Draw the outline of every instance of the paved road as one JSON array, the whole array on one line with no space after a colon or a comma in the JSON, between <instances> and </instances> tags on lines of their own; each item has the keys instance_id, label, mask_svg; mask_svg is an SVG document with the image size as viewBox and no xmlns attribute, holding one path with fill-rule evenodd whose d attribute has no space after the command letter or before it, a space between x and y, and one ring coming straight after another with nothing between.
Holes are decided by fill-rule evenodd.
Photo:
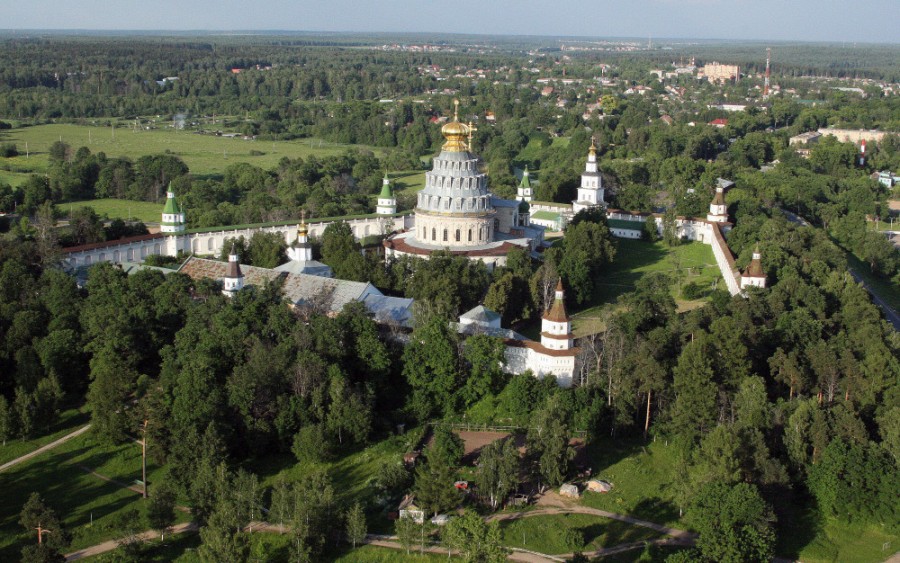
<instances>
[{"instance_id":1,"label":"paved road","mask_svg":"<svg viewBox=\"0 0 900 563\"><path fill-rule=\"evenodd\" d=\"M876 305L880 307L888 320L893 326L895 330L900 331L900 316L879 296L875 293L853 269L848 269L856 282L863 284L861 285L868 291Z\"/></svg>"},{"instance_id":2,"label":"paved road","mask_svg":"<svg viewBox=\"0 0 900 563\"><path fill-rule=\"evenodd\" d=\"M28 460L40 454L59 446L67 441L84 433L92 426L88 424L77 430L31 452L8 462L0 466L0 472L1 472L15 465Z\"/></svg>"},{"instance_id":3,"label":"paved road","mask_svg":"<svg viewBox=\"0 0 900 563\"><path fill-rule=\"evenodd\" d=\"M853 269L848 268L855 281L862 284L864 288L868 291L874 301L883 311L887 319L893 326L895 330L900 331L900 317L881 297L877 295ZM783 208L781 210L790 221L803 226L807 226L810 224L802 217Z\"/></svg>"}]
</instances>

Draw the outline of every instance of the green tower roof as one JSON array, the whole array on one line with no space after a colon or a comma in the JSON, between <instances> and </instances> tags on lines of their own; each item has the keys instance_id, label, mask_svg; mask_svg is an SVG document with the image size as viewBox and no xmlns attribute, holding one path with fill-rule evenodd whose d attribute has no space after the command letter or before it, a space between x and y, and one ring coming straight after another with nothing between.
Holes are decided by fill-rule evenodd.
<instances>
[{"instance_id":1,"label":"green tower roof","mask_svg":"<svg viewBox=\"0 0 900 563\"><path fill-rule=\"evenodd\" d=\"M386 173L383 180L383 186L381 191L378 198L386 199L388 198L392 199L393 197L392 189L387 175Z\"/></svg>"},{"instance_id":2,"label":"green tower roof","mask_svg":"<svg viewBox=\"0 0 900 563\"><path fill-rule=\"evenodd\" d=\"M520 187L527 188L531 187L529 176L528 168L526 164L526 166L520 183Z\"/></svg>"},{"instance_id":3,"label":"green tower roof","mask_svg":"<svg viewBox=\"0 0 900 563\"><path fill-rule=\"evenodd\" d=\"M163 214L179 214L183 213L182 209L180 205L176 200L174 194L171 189L167 191L167 198L166 203L164 207Z\"/></svg>"}]
</instances>

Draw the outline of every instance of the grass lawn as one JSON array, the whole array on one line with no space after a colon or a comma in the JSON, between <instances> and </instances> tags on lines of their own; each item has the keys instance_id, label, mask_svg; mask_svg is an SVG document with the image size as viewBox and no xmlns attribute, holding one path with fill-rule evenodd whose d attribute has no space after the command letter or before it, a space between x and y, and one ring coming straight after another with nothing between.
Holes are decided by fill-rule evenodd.
<instances>
[{"instance_id":1,"label":"grass lawn","mask_svg":"<svg viewBox=\"0 0 900 563\"><path fill-rule=\"evenodd\" d=\"M60 140L69 144L74 151L85 145L93 153L104 152L110 157L129 157L133 159L146 155L161 154L167 151L183 159L193 174L201 176L220 176L229 165L239 162L247 162L266 169L276 166L279 160L286 156L291 158L339 154L354 146L383 154L389 150L355 145L340 145L316 139L307 139L287 141L255 141L198 134L190 131L179 131L169 128L149 130L116 129L114 139L110 128L70 124L51 124L0 131L0 142L17 144L23 155L5 160L14 170L45 172L48 164L48 151L53 142ZM30 157L24 157L24 147L27 141Z\"/></svg>"},{"instance_id":2,"label":"grass lawn","mask_svg":"<svg viewBox=\"0 0 900 563\"><path fill-rule=\"evenodd\" d=\"M60 413L58 421L52 425L49 431L42 436L28 440L14 439L9 441L4 445L0 445L0 465L33 451L74 431L89 422L89 415L77 409L69 409Z\"/></svg>"},{"instance_id":3,"label":"grass lawn","mask_svg":"<svg viewBox=\"0 0 900 563\"><path fill-rule=\"evenodd\" d=\"M501 522L502 540L505 546L522 548L549 554L560 554L592 550L638 541L654 539L663 535L656 531L618 521L590 515L571 514L536 516L509 521Z\"/></svg>"},{"instance_id":4,"label":"grass lawn","mask_svg":"<svg viewBox=\"0 0 900 563\"><path fill-rule=\"evenodd\" d=\"M115 199L108 199L98 199L61 203L57 204L57 208L63 213L63 218L66 218L69 211L87 206L92 207L99 216L106 216L111 219L118 218L127 220L132 219L139 220L146 223L159 223L164 205L147 202Z\"/></svg>"},{"instance_id":5,"label":"grass lawn","mask_svg":"<svg viewBox=\"0 0 900 563\"><path fill-rule=\"evenodd\" d=\"M878 525L849 524L828 520L817 531L812 541L801 547L797 555L797 559L807 562L873 563L883 561L900 550L900 537L896 534L890 534ZM793 536L788 528L779 534L780 544L790 543Z\"/></svg>"},{"instance_id":6,"label":"grass lawn","mask_svg":"<svg viewBox=\"0 0 900 563\"><path fill-rule=\"evenodd\" d=\"M55 509L73 535L71 552L121 535L115 522L124 509L136 508L143 514L145 505L139 495L116 484L101 480L81 469L78 465L84 465L103 475L129 483L140 477L140 449L134 444L110 446L101 443L88 432L45 454L16 466L0 474L0 489L3 493L0 505L0 562L17 560L22 546L33 540L33 533L22 530L18 522L20 510L31 492L39 492L47 504ZM161 471L151 465L149 479L151 484ZM187 515L178 512L179 521L187 520Z\"/></svg>"},{"instance_id":7,"label":"grass lawn","mask_svg":"<svg viewBox=\"0 0 900 563\"><path fill-rule=\"evenodd\" d=\"M900 549L900 535L876 524L854 523L845 523L829 518L823 518L815 508L813 500L797 497L791 504L784 506L778 515L776 555L806 562L826 562L873 563L883 561Z\"/></svg>"},{"instance_id":8,"label":"grass lawn","mask_svg":"<svg viewBox=\"0 0 900 563\"><path fill-rule=\"evenodd\" d=\"M389 173L390 180L394 189L395 197L401 194L413 194L425 187L425 171L419 170L417 171L407 171L393 172Z\"/></svg>"},{"instance_id":9,"label":"grass lawn","mask_svg":"<svg viewBox=\"0 0 900 563\"><path fill-rule=\"evenodd\" d=\"M685 524L680 521L677 508L673 501L671 482L682 477L676 471L679 452L676 446L660 441L652 442L645 446L641 440L617 440L600 439L590 444L588 452L594 477L609 481L614 487L609 493L586 492L582 498L582 504L595 508L633 516L656 523L684 528Z\"/></svg>"}]
</instances>

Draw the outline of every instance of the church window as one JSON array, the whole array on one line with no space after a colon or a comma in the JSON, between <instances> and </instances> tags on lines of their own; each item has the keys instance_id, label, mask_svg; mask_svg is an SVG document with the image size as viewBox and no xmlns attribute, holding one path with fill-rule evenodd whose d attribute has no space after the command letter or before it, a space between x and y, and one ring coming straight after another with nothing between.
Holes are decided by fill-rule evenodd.
<instances>
[{"instance_id":1,"label":"church window","mask_svg":"<svg viewBox=\"0 0 900 563\"><path fill-rule=\"evenodd\" d=\"M432 240L435 241L437 240L436 233L436 229L434 228L432 228Z\"/></svg>"},{"instance_id":2,"label":"church window","mask_svg":"<svg viewBox=\"0 0 900 563\"><path fill-rule=\"evenodd\" d=\"M444 229L443 232L443 240L444 242L448 241L448 233L447 229Z\"/></svg>"},{"instance_id":3,"label":"church window","mask_svg":"<svg viewBox=\"0 0 900 563\"><path fill-rule=\"evenodd\" d=\"M455 238L456 242L460 242L461 238L461 236L460 229L457 229L455 234Z\"/></svg>"},{"instance_id":4,"label":"church window","mask_svg":"<svg viewBox=\"0 0 900 563\"><path fill-rule=\"evenodd\" d=\"M470 228L468 231L468 242L472 242L473 236L473 230Z\"/></svg>"}]
</instances>

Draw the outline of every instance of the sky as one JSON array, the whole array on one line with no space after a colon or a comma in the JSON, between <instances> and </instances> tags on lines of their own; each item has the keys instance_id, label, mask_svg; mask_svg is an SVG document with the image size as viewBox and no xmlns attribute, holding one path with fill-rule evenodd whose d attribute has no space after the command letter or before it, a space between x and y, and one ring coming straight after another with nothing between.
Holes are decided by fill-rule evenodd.
<instances>
[{"instance_id":1,"label":"sky","mask_svg":"<svg viewBox=\"0 0 900 563\"><path fill-rule=\"evenodd\" d=\"M524 35L772 40L779 41L900 42L900 0L661 0L455 0L191 0L0 0L0 29L143 30L204 30L215 31L250 30L394 32L440 32L497 35Z\"/></svg>"}]
</instances>

